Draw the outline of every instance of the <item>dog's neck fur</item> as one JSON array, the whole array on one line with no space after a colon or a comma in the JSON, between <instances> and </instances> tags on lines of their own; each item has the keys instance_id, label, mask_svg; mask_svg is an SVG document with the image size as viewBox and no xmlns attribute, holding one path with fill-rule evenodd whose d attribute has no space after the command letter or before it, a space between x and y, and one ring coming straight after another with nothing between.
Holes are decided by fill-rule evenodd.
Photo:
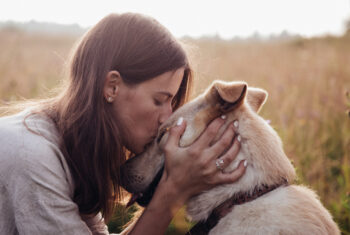
<instances>
[{"instance_id":1,"label":"dog's neck fur","mask_svg":"<svg viewBox=\"0 0 350 235\"><path fill-rule=\"evenodd\" d=\"M212 211L216 207L226 200L232 197L239 192L244 192L251 193L256 186L264 185L272 185L281 183L285 179L291 182L294 180L295 172L293 167L283 150L281 141L276 132L259 116L246 104L239 107L233 114L229 114L227 118L227 124L235 120L239 121L238 133L241 135L241 149L236 159L223 171L230 172L236 169L241 160L247 160L248 166L245 173L239 181L235 183L218 186L191 199L187 205L187 213L190 218L195 221L201 221L206 220Z\"/></svg>"}]
</instances>

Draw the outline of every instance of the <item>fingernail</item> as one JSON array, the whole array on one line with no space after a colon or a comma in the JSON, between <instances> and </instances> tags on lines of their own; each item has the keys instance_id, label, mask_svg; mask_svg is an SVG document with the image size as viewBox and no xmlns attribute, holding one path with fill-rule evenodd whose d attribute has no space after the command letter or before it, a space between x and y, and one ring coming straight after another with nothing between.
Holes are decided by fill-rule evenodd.
<instances>
[{"instance_id":1,"label":"fingernail","mask_svg":"<svg viewBox=\"0 0 350 235\"><path fill-rule=\"evenodd\" d=\"M179 126L181 125L183 121L183 117L180 117L178 120L176 125Z\"/></svg>"},{"instance_id":2,"label":"fingernail","mask_svg":"<svg viewBox=\"0 0 350 235\"><path fill-rule=\"evenodd\" d=\"M241 142L241 136L239 134L237 137L238 142Z\"/></svg>"},{"instance_id":3,"label":"fingernail","mask_svg":"<svg viewBox=\"0 0 350 235\"><path fill-rule=\"evenodd\" d=\"M244 167L247 167L247 160L245 160L244 163Z\"/></svg>"},{"instance_id":4,"label":"fingernail","mask_svg":"<svg viewBox=\"0 0 350 235\"><path fill-rule=\"evenodd\" d=\"M226 115L221 115L221 119L225 120L226 119Z\"/></svg>"},{"instance_id":5,"label":"fingernail","mask_svg":"<svg viewBox=\"0 0 350 235\"><path fill-rule=\"evenodd\" d=\"M233 123L236 128L238 127L238 121L236 121L238 120L234 121L234 123Z\"/></svg>"}]
</instances>

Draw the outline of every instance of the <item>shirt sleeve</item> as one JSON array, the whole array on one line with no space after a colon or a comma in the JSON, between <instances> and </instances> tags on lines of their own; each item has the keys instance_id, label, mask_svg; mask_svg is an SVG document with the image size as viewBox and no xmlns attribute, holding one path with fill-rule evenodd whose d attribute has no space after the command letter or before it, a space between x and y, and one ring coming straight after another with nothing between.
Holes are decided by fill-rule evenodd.
<instances>
[{"instance_id":1,"label":"shirt sleeve","mask_svg":"<svg viewBox=\"0 0 350 235\"><path fill-rule=\"evenodd\" d=\"M98 215L93 216L87 215L83 215L81 216L91 231L93 235L102 235L109 234L108 231L108 229L102 217L101 213L96 214Z\"/></svg>"},{"instance_id":2,"label":"shirt sleeve","mask_svg":"<svg viewBox=\"0 0 350 235\"><path fill-rule=\"evenodd\" d=\"M15 218L16 228L20 234L64 234L68 235L73 234L109 234L106 226L100 214L92 218L84 220L80 215L77 204L73 202L73 187L69 173L68 167L61 153L55 145L48 143L43 144L40 142L28 147L27 144L20 149L11 161L12 163L9 169L11 172L7 180L7 193L12 202L13 213Z\"/></svg>"}]
</instances>

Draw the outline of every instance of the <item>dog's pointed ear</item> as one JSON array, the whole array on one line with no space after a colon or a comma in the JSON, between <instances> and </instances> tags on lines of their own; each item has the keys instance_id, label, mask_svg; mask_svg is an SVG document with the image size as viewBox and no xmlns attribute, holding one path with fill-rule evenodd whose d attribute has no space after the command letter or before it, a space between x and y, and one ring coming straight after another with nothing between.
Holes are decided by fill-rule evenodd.
<instances>
[{"instance_id":1,"label":"dog's pointed ear","mask_svg":"<svg viewBox=\"0 0 350 235\"><path fill-rule=\"evenodd\" d=\"M247 87L247 83L243 82L227 82L217 81L215 82L214 82L211 88L211 92L210 93L215 95L217 97L220 108L222 112L226 112L231 110L235 107L236 107L242 103L246 95Z\"/></svg>"},{"instance_id":2,"label":"dog's pointed ear","mask_svg":"<svg viewBox=\"0 0 350 235\"><path fill-rule=\"evenodd\" d=\"M254 111L258 113L263 105L266 102L268 95L267 91L264 90L259 88L254 88L250 87L248 88L247 101L248 103L253 110Z\"/></svg>"}]
</instances>

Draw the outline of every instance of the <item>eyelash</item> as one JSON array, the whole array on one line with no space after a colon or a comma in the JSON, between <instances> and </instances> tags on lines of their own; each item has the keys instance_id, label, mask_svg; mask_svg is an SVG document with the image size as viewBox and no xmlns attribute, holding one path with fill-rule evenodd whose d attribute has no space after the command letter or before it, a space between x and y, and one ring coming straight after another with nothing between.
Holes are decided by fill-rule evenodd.
<instances>
[{"instance_id":1,"label":"eyelash","mask_svg":"<svg viewBox=\"0 0 350 235\"><path fill-rule=\"evenodd\" d=\"M157 106L161 106L162 104L163 103L155 99L154 102L155 105Z\"/></svg>"}]
</instances>

